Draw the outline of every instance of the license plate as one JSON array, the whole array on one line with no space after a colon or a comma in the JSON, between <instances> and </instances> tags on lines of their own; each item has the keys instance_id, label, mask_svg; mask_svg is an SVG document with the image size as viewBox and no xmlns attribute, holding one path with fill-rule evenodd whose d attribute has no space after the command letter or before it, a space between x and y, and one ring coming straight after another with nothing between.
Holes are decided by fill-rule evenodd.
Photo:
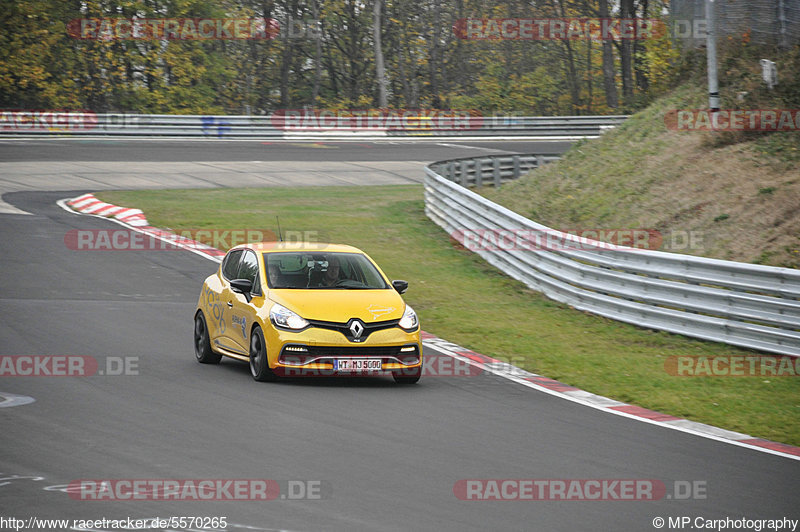
<instances>
[{"instance_id":1,"label":"license plate","mask_svg":"<svg viewBox=\"0 0 800 532\"><path fill-rule=\"evenodd\" d=\"M362 372L381 371L382 367L382 361L379 359L334 359L334 371Z\"/></svg>"}]
</instances>

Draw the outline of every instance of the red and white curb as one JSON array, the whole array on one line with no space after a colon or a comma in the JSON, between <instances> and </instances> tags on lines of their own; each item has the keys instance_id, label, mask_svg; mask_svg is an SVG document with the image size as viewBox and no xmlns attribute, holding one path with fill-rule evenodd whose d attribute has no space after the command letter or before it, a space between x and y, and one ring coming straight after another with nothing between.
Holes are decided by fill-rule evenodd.
<instances>
[{"instance_id":1,"label":"red and white curb","mask_svg":"<svg viewBox=\"0 0 800 532\"><path fill-rule=\"evenodd\" d=\"M421 335L423 345L486 372L538 391L608 413L722 442L800 461L800 447L775 442L661 413L594 394L540 375L534 374L505 362L472 351L423 331ZM57 201L58 205L70 212L107 218L132 230L155 237L219 263L225 252L161 229L150 226L141 210L121 207L102 202L89 193L76 198Z\"/></svg>"},{"instance_id":2,"label":"red and white curb","mask_svg":"<svg viewBox=\"0 0 800 532\"><path fill-rule=\"evenodd\" d=\"M97 199L93 194L89 193L66 201L66 204L76 211L85 214L92 214L101 217L114 218L135 227L143 227L148 225L146 218L141 210L122 207L103 202Z\"/></svg>"}]
</instances>

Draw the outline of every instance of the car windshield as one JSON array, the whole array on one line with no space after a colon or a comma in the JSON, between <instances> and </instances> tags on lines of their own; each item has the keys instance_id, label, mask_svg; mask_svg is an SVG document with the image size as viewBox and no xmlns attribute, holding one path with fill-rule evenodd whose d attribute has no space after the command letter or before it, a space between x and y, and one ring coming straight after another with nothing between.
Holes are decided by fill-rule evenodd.
<instances>
[{"instance_id":1,"label":"car windshield","mask_svg":"<svg viewBox=\"0 0 800 532\"><path fill-rule=\"evenodd\" d=\"M364 255L356 253L316 252L281 252L277 253L265 253L264 257L267 268L268 286L273 289L386 289L390 287L376 268Z\"/></svg>"}]
</instances>

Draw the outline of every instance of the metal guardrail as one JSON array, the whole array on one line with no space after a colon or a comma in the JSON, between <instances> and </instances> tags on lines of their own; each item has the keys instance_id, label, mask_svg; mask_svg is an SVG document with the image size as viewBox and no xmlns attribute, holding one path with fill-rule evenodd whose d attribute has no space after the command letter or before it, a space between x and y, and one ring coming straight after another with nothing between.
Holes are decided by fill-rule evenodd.
<instances>
[{"instance_id":1,"label":"metal guardrail","mask_svg":"<svg viewBox=\"0 0 800 532\"><path fill-rule=\"evenodd\" d=\"M97 114L90 112L0 110L0 136L27 135L43 136L52 135L88 136L97 135L140 137L272 138L292 138L298 136L383 136L390 137L445 136L527 136L580 138L597 136L623 122L628 116L516 117L501 116L493 117L470 116L450 123L445 119L433 120L423 114L404 113L400 120L383 119L371 122L354 120L300 120L287 118L286 114L257 116L191 115L150 115L115 113ZM323 113L312 114L317 119Z\"/></svg>"},{"instance_id":2,"label":"metal guardrail","mask_svg":"<svg viewBox=\"0 0 800 532\"><path fill-rule=\"evenodd\" d=\"M484 183L501 183L509 174L518 176L517 163L543 156L521 155L516 157L484 157L434 163L425 169L425 211L427 216L468 248L505 273L553 299L582 310L640 326L785 355L800 356L800 270L757 265L613 245L559 232L525 218L480 196L460 184L480 184L472 168L492 168L491 172L482 174ZM498 245L479 245L467 237L489 231ZM554 247L542 246L541 234L555 235L558 241L567 244ZM513 235L513 245L502 245L503 234Z\"/></svg>"},{"instance_id":3,"label":"metal guardrail","mask_svg":"<svg viewBox=\"0 0 800 532\"><path fill-rule=\"evenodd\" d=\"M529 171L547 163L560 159L560 154L547 154L525 155L515 155L456 159L434 163L429 166L432 170L465 187L489 185L499 186L504 182L517 179Z\"/></svg>"}]
</instances>

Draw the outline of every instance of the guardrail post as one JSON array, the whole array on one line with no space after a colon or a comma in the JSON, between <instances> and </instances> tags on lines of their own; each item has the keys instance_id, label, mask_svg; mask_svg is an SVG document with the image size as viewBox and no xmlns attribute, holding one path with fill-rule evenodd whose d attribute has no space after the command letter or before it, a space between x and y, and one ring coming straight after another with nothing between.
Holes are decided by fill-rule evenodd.
<instances>
[{"instance_id":1,"label":"guardrail post","mask_svg":"<svg viewBox=\"0 0 800 532\"><path fill-rule=\"evenodd\" d=\"M454 168L457 163L456 182L464 187L468 187L469 183L468 182L468 175L465 175L464 168L465 162L461 161L457 161L459 162L454 163Z\"/></svg>"},{"instance_id":2,"label":"guardrail post","mask_svg":"<svg viewBox=\"0 0 800 532\"><path fill-rule=\"evenodd\" d=\"M498 189L501 185L501 179L500 162L498 158L493 158L493 168L494 186Z\"/></svg>"},{"instance_id":3,"label":"guardrail post","mask_svg":"<svg viewBox=\"0 0 800 532\"><path fill-rule=\"evenodd\" d=\"M513 158L513 176L515 180L520 178L520 160L519 155L514 155Z\"/></svg>"},{"instance_id":4,"label":"guardrail post","mask_svg":"<svg viewBox=\"0 0 800 532\"><path fill-rule=\"evenodd\" d=\"M454 168L454 163L450 162L447 167L448 171L448 179L451 181L455 181Z\"/></svg>"},{"instance_id":5,"label":"guardrail post","mask_svg":"<svg viewBox=\"0 0 800 532\"><path fill-rule=\"evenodd\" d=\"M475 165L476 187L483 187L483 175L482 171L483 159L475 159L474 163Z\"/></svg>"}]
</instances>

